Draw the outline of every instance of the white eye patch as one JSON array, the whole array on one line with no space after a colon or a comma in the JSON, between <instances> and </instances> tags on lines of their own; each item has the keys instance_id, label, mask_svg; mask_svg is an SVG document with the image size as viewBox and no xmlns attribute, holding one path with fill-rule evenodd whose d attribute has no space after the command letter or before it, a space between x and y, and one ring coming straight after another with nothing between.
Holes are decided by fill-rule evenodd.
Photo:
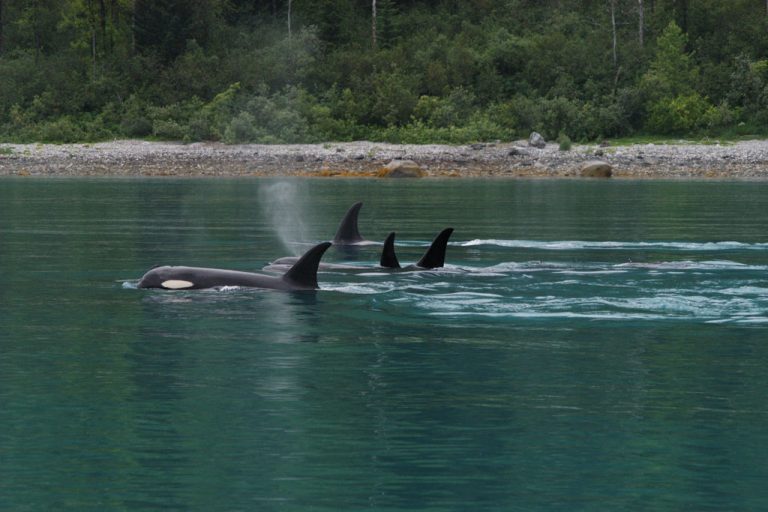
<instances>
[{"instance_id":1,"label":"white eye patch","mask_svg":"<svg viewBox=\"0 0 768 512\"><path fill-rule=\"evenodd\" d=\"M194 283L184 280L167 280L163 282L162 281L161 286L166 289L182 289L194 287Z\"/></svg>"}]
</instances>

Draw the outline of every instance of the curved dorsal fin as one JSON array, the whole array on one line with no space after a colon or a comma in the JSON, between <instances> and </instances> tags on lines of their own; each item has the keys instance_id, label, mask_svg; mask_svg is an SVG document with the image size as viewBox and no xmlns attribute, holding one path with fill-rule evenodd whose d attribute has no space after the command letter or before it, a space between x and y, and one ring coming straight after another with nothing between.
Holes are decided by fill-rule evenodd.
<instances>
[{"instance_id":1,"label":"curved dorsal fin","mask_svg":"<svg viewBox=\"0 0 768 512\"><path fill-rule=\"evenodd\" d=\"M384 241L380 262L380 267L391 268L401 268L395 252L394 246L395 232L391 232Z\"/></svg>"},{"instance_id":2,"label":"curved dorsal fin","mask_svg":"<svg viewBox=\"0 0 768 512\"><path fill-rule=\"evenodd\" d=\"M337 230L332 243L339 245L351 244L359 242L364 240L358 229L358 218L359 212L363 204L362 202L357 202L351 206L342 219Z\"/></svg>"},{"instance_id":3,"label":"curved dorsal fin","mask_svg":"<svg viewBox=\"0 0 768 512\"><path fill-rule=\"evenodd\" d=\"M418 267L430 269L442 267L444 266L445 256L448 241L453 231L453 228L446 228L437 235L428 249L416 264Z\"/></svg>"},{"instance_id":4,"label":"curved dorsal fin","mask_svg":"<svg viewBox=\"0 0 768 512\"><path fill-rule=\"evenodd\" d=\"M317 274L318 266L323 255L332 244L329 242L323 242L310 249L302 255L299 259L282 277L282 279L290 282L298 287L308 289L318 289Z\"/></svg>"}]
</instances>

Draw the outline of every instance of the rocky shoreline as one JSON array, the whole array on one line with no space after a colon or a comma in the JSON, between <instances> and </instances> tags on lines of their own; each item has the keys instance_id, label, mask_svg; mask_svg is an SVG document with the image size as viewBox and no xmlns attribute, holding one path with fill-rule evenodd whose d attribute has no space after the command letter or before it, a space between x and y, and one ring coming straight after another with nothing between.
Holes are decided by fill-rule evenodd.
<instances>
[{"instance_id":1,"label":"rocky shoreline","mask_svg":"<svg viewBox=\"0 0 768 512\"><path fill-rule=\"evenodd\" d=\"M402 159L414 161L427 177L523 178L580 177L580 169L586 161L600 160L611 165L614 178L651 179L731 179L768 180L768 141L749 141L720 144L639 144L623 146L574 145L569 151L561 151L556 144L548 144L543 148L530 147L527 141L450 146L446 145L401 145L369 142L281 145L226 145L218 143L195 143L191 144L124 140L89 144L0 144L0 176L167 176L190 177L239 176L315 176L319 177L348 176L375 177L392 160Z\"/></svg>"}]
</instances>

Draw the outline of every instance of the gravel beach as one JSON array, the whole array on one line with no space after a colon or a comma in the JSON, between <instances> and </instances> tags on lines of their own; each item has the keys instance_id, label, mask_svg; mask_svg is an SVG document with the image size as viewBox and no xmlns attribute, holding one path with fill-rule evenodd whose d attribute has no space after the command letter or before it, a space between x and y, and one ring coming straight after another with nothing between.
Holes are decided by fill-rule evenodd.
<instances>
[{"instance_id":1,"label":"gravel beach","mask_svg":"<svg viewBox=\"0 0 768 512\"><path fill-rule=\"evenodd\" d=\"M733 179L768 180L768 141L749 141L719 144L639 144L623 146L574 145L569 151L561 151L555 143L540 149L530 147L526 141L487 143L455 146L443 145L401 145L365 142L283 145L228 145L217 143L179 143L121 140L89 144L0 144L0 176L167 176L190 177L235 176L377 176L381 168L394 159L411 160L421 167L426 177L483 177L506 178L531 177L578 177L585 162L599 160L612 166L613 178L652 179Z\"/></svg>"}]
</instances>

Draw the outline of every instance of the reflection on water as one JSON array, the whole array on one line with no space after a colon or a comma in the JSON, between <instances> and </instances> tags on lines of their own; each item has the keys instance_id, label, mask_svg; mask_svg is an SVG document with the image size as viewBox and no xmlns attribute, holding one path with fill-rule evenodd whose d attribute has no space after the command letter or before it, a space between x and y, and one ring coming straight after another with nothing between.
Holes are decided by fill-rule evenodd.
<instances>
[{"instance_id":1,"label":"reflection on water","mask_svg":"<svg viewBox=\"0 0 768 512\"><path fill-rule=\"evenodd\" d=\"M573 510L760 510L767 507L765 450L768 283L766 184L727 183L422 181L408 184L372 181L166 181L6 180L0 193L0 510L360 510ZM445 268L418 273L377 270L380 245L358 247L353 255L330 249L326 261L351 261L364 269L323 272L317 293L287 293L236 288L174 292L135 289L135 279L154 264L188 264L258 271L293 245L331 238L345 208L362 199L361 230L373 241L396 229L400 261L416 261L439 228L455 226ZM281 234L270 211L288 220L293 200L301 216ZM285 191L277 209L265 205L265 192Z\"/></svg>"}]
</instances>

